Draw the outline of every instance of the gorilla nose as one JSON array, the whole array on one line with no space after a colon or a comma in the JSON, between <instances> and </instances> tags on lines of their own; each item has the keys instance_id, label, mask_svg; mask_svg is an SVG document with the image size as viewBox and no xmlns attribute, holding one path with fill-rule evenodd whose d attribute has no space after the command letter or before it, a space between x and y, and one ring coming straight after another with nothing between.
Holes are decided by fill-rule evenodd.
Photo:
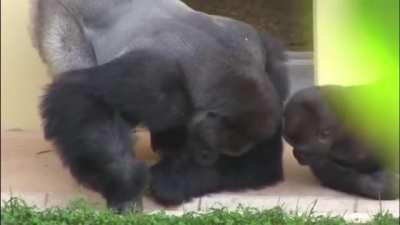
<instances>
[{"instance_id":1,"label":"gorilla nose","mask_svg":"<svg viewBox=\"0 0 400 225\"><path fill-rule=\"evenodd\" d=\"M213 152L205 150L199 150L201 151L196 151L194 156L197 163L201 165L202 166L210 166L216 162L219 156L218 157L218 153Z\"/></svg>"}]
</instances>

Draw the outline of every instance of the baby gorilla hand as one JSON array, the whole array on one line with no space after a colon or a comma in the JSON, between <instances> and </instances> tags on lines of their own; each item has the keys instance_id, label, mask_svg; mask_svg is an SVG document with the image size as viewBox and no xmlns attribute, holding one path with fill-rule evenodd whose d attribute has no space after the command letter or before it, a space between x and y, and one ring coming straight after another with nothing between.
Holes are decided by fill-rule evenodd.
<instances>
[{"instance_id":1,"label":"baby gorilla hand","mask_svg":"<svg viewBox=\"0 0 400 225\"><path fill-rule=\"evenodd\" d=\"M368 198L375 199L390 200L398 198L399 194L399 177L390 172L383 170L379 170L372 173L361 173L358 171L328 159L322 159L321 159L312 163L311 168L313 172L320 180L323 185L335 189L346 192L360 195Z\"/></svg>"},{"instance_id":2,"label":"baby gorilla hand","mask_svg":"<svg viewBox=\"0 0 400 225\"><path fill-rule=\"evenodd\" d=\"M357 187L358 185L362 193L369 198L385 200L390 200L395 199L399 197L399 175L391 172L385 171L378 171L371 174L363 174L358 181Z\"/></svg>"}]
</instances>

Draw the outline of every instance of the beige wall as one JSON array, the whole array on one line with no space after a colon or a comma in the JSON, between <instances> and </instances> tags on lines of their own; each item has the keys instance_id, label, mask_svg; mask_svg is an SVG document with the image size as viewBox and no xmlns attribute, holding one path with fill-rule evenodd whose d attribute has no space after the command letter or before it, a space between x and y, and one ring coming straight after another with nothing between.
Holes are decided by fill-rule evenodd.
<instances>
[{"instance_id":1,"label":"beige wall","mask_svg":"<svg viewBox=\"0 0 400 225\"><path fill-rule=\"evenodd\" d=\"M39 58L36 51L32 46L30 39L28 26L30 18L29 13L29 0L1 0L1 96L1 129L12 129L17 128L33 130L40 130L40 121L38 113L38 107L39 98L44 86L49 80L46 70Z\"/></svg>"},{"instance_id":2,"label":"beige wall","mask_svg":"<svg viewBox=\"0 0 400 225\"><path fill-rule=\"evenodd\" d=\"M314 1L314 38L316 83L321 85L330 84L348 85L367 84L381 79L381 71L385 71L382 67L382 61L374 59L376 55L383 54L379 51L382 44L377 40L381 39L373 32L369 33L364 24L359 24L360 15L358 15L362 1L354 1L353 5L349 3L349 0L325 0L317 1ZM373 18L377 18L376 14L372 13ZM382 24L391 27L391 24ZM370 40L364 38L368 36ZM374 44L376 48L371 48ZM364 62L369 59L367 63Z\"/></svg>"}]
</instances>

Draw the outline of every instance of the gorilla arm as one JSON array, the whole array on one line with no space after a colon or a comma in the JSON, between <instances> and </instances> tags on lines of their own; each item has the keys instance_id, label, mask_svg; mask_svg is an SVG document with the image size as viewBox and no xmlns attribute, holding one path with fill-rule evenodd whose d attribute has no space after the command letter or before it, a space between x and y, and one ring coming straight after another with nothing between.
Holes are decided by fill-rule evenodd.
<instances>
[{"instance_id":1,"label":"gorilla arm","mask_svg":"<svg viewBox=\"0 0 400 225\"><path fill-rule=\"evenodd\" d=\"M318 177L323 185L329 187L342 191L361 195L369 198L387 200L398 198L399 193L398 192L398 177L392 173L382 170L377 171L373 173L359 173L351 168L340 165L328 159L319 158L314 160L310 165L313 173Z\"/></svg>"}]
</instances>

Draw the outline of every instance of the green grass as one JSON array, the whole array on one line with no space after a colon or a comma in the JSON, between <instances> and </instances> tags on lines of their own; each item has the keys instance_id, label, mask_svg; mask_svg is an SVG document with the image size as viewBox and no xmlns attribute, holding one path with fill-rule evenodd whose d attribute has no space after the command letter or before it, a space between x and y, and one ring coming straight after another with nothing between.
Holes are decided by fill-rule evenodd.
<instances>
[{"instance_id":1,"label":"green grass","mask_svg":"<svg viewBox=\"0 0 400 225\"><path fill-rule=\"evenodd\" d=\"M99 211L94 209L83 201L74 201L69 207L63 208L52 208L45 210L40 210L35 207L28 206L24 201L14 198L6 202L3 202L1 208L1 225L348 225L361 225L356 223L347 223L342 217L335 217L317 216L306 214L301 215L297 214L288 214L277 208L262 211L254 209L242 208L232 211L221 209L215 209L202 214L192 213L188 213L182 216L172 216L164 213L150 214L138 214L118 215L108 211ZM362 225L399 225L399 219L392 216L392 215L383 213L378 215L371 221Z\"/></svg>"}]
</instances>

